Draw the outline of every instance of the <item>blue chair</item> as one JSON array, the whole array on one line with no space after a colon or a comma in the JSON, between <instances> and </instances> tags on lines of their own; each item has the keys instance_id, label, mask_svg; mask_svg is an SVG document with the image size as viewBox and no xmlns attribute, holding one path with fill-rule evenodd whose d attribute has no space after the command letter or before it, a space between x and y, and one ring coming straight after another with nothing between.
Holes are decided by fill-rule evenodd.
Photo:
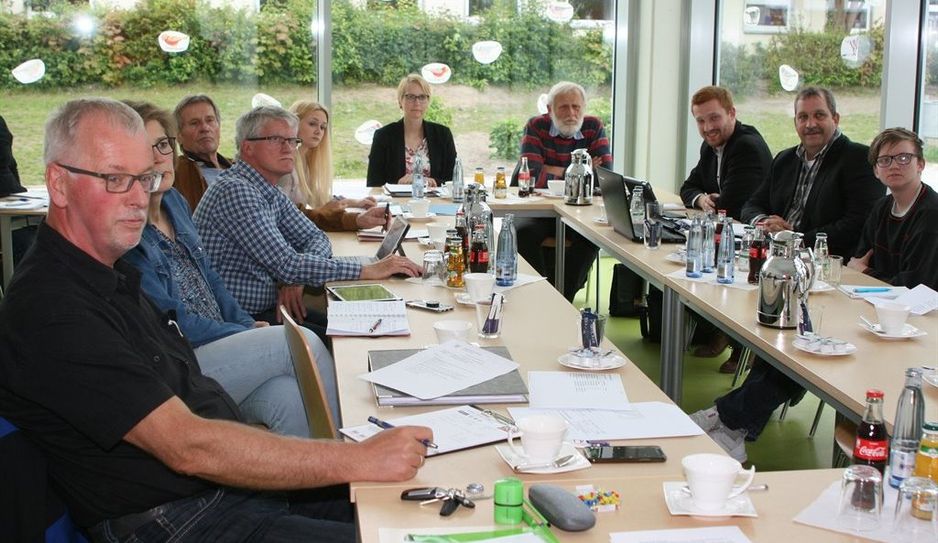
<instances>
[{"instance_id":1,"label":"blue chair","mask_svg":"<svg viewBox=\"0 0 938 543\"><path fill-rule=\"evenodd\" d=\"M23 542L70 543L88 543L87 539L71 519L64 505L49 485L46 469L46 462L40 450L32 443L7 419L0 417L0 480L5 481L0 487L0 532L4 541Z\"/></svg>"}]
</instances>

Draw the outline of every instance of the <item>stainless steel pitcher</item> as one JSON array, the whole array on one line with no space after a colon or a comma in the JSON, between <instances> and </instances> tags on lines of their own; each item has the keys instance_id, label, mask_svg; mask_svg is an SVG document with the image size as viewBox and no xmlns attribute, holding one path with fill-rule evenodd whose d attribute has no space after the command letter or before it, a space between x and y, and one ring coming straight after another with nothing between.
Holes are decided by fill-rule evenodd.
<instances>
[{"instance_id":1,"label":"stainless steel pitcher","mask_svg":"<svg viewBox=\"0 0 938 543\"><path fill-rule=\"evenodd\" d=\"M594 185L592 160L586 149L575 149L571 155L571 164L565 169L565 203L569 205L591 205Z\"/></svg>"},{"instance_id":2,"label":"stainless steel pitcher","mask_svg":"<svg viewBox=\"0 0 938 543\"><path fill-rule=\"evenodd\" d=\"M801 249L803 234L790 231L780 231L771 236L771 251L759 274L758 322L765 326L783 329L793 329L797 327L802 303L806 303L809 292L815 280L813 256L810 250Z\"/></svg>"}]
</instances>

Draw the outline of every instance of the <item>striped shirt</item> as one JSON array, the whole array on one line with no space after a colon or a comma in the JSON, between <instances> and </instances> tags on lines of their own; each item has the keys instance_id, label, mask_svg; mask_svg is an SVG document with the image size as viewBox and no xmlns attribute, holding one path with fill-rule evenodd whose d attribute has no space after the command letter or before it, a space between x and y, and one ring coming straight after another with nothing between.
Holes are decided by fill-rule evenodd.
<instances>
[{"instance_id":1,"label":"striped shirt","mask_svg":"<svg viewBox=\"0 0 938 543\"><path fill-rule=\"evenodd\" d=\"M537 188L547 187L547 180L553 178L541 167L545 165L565 168L570 164L572 151L585 148L593 158L593 166L609 166L612 162L610 147L602 123L597 117L585 116L580 130L572 137L564 137L553 125L550 114L544 114L530 119L525 128L521 143L521 156L527 157L532 178Z\"/></svg>"},{"instance_id":2,"label":"striped shirt","mask_svg":"<svg viewBox=\"0 0 938 543\"><path fill-rule=\"evenodd\" d=\"M209 187L192 216L213 266L231 293L246 312L255 314L272 309L277 302L277 288L279 284L321 285L329 281L358 279L362 267L356 260L333 258L331 244L327 236L300 212L290 199L246 163L240 161L220 174L216 183Z\"/></svg>"},{"instance_id":3,"label":"striped shirt","mask_svg":"<svg viewBox=\"0 0 938 543\"><path fill-rule=\"evenodd\" d=\"M803 144L796 149L796 155L800 160L801 166L797 183L791 202L785 216L785 220L790 224L795 231L800 231L804 210L814 184L815 179L828 149L833 141L840 137L841 133L839 128L827 143L815 156L813 160L807 160Z\"/></svg>"}]
</instances>

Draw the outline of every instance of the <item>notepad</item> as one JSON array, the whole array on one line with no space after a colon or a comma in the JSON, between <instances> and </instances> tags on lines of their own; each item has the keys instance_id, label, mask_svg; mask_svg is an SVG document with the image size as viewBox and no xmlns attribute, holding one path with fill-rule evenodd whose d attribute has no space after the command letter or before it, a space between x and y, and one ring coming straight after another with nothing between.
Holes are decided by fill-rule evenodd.
<instances>
[{"instance_id":1,"label":"notepad","mask_svg":"<svg viewBox=\"0 0 938 543\"><path fill-rule=\"evenodd\" d=\"M366 301L350 302L333 301L329 303L327 335L334 336L386 336L411 335L404 300L391 301L371 302Z\"/></svg>"}]
</instances>

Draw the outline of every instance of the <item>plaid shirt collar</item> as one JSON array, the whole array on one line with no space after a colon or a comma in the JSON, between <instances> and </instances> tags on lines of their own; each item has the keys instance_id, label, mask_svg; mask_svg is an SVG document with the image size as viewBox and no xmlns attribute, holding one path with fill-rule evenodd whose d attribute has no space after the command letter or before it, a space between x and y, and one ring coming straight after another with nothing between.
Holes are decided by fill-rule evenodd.
<instances>
[{"instance_id":1,"label":"plaid shirt collar","mask_svg":"<svg viewBox=\"0 0 938 543\"><path fill-rule=\"evenodd\" d=\"M838 139L842 134L842 133L838 126L832 136L820 151L815 155L814 160L817 161L822 160L832 143ZM807 167L806 152L803 144L800 144L796 150L796 156L801 160L804 167Z\"/></svg>"}]
</instances>

